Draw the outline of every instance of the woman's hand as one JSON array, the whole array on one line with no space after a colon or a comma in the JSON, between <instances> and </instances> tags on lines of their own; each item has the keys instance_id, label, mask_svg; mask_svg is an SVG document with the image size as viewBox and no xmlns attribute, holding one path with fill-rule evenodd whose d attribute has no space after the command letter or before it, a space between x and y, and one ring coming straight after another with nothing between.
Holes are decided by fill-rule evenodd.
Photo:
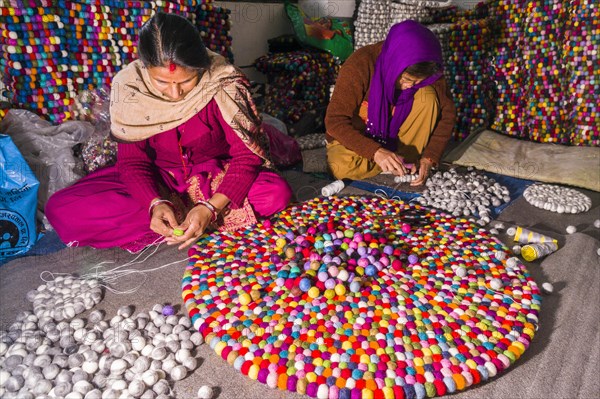
<instances>
[{"instance_id":1,"label":"woman's hand","mask_svg":"<svg viewBox=\"0 0 600 399\"><path fill-rule=\"evenodd\" d=\"M416 186L424 184L429 176L430 173L433 166L433 162L428 158L421 158L419 162L418 177L409 184L412 186Z\"/></svg>"},{"instance_id":2,"label":"woman's hand","mask_svg":"<svg viewBox=\"0 0 600 399\"><path fill-rule=\"evenodd\" d=\"M401 157L395 153L384 148L379 148L375 153L373 158L375 163L381 168L383 172L391 173L398 176L402 176L407 173L407 169L405 166Z\"/></svg>"},{"instance_id":3,"label":"woman's hand","mask_svg":"<svg viewBox=\"0 0 600 399\"><path fill-rule=\"evenodd\" d=\"M165 237L171 237L173 230L178 224L174 211L172 207L165 203L161 203L153 207L152 212L150 226L151 230Z\"/></svg>"},{"instance_id":4,"label":"woman's hand","mask_svg":"<svg viewBox=\"0 0 600 399\"><path fill-rule=\"evenodd\" d=\"M180 250L196 242L209 226L212 220L212 213L206 206L198 205L191 209L188 213L184 221L177 228L184 231L183 235L178 236L174 235L167 237L166 241L168 245L182 244L178 248Z\"/></svg>"}]
</instances>

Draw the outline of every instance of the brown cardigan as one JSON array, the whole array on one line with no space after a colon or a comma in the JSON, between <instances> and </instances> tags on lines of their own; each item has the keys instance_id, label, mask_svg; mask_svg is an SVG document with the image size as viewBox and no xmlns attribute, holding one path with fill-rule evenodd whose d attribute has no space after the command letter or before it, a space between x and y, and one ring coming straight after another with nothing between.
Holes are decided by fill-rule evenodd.
<instances>
[{"instance_id":1,"label":"brown cardigan","mask_svg":"<svg viewBox=\"0 0 600 399\"><path fill-rule=\"evenodd\" d=\"M326 132L326 138L328 142L336 140L349 149L363 157L372 160L375 153L382 145L364 134L366 126L363 120L359 116L361 103L368 100L370 82L374 72L376 60L381 51L383 41L375 44L363 47L354 52L345 62L339 72L331 100L327 109L325 120ZM451 136L455 122L456 110L444 78L442 77L432 85L436 91L440 104L441 111L438 121L421 156L431 159L437 166Z\"/></svg>"}]
</instances>

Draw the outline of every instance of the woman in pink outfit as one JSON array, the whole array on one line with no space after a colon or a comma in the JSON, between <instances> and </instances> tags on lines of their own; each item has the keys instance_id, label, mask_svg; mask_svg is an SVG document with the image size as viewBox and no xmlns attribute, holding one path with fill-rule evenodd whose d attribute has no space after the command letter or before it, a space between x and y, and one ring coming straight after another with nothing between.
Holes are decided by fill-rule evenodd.
<instances>
[{"instance_id":1,"label":"woman in pink outfit","mask_svg":"<svg viewBox=\"0 0 600 399\"><path fill-rule=\"evenodd\" d=\"M118 246L134 253L164 237L165 241L182 249L195 242L211 226L223 230L236 230L256 222L257 218L269 216L285 208L291 199L291 189L285 180L274 171L266 150L267 139L250 95L246 78L222 57L206 49L196 28L184 18L176 15L157 13L140 29L138 47L139 58L114 76L111 93L111 128L113 136L119 141L116 165L93 173L69 187L54 194L47 203L46 214L62 240L70 245L87 245L98 248Z\"/></svg>"}]
</instances>

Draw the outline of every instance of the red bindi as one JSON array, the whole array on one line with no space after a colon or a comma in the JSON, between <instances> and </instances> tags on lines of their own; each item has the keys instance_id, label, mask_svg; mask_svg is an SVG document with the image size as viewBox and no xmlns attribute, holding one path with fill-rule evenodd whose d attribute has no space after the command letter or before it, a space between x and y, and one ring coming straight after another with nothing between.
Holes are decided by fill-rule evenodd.
<instances>
[{"instance_id":1,"label":"red bindi","mask_svg":"<svg viewBox=\"0 0 600 399\"><path fill-rule=\"evenodd\" d=\"M177 66L176 65L175 63L171 61L169 65L169 68L170 72L174 72L175 71Z\"/></svg>"}]
</instances>

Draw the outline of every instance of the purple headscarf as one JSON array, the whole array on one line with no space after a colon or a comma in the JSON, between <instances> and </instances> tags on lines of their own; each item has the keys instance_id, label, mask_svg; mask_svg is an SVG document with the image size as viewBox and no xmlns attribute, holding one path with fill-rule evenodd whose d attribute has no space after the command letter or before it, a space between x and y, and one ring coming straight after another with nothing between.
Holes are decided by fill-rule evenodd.
<instances>
[{"instance_id":1,"label":"purple headscarf","mask_svg":"<svg viewBox=\"0 0 600 399\"><path fill-rule=\"evenodd\" d=\"M414 95L418 89L432 84L442 76L441 68L443 64L441 46L436 36L427 28L415 21L407 20L393 26L387 36L376 62L374 73L371 81L368 102L368 112L367 133L380 143L386 148L394 151L397 146L397 137L400 127L410 113L413 103ZM440 71L408 89L404 90L396 97L396 81L407 67L422 62L437 62L440 66ZM390 111L392 105L396 106L390 123Z\"/></svg>"}]
</instances>

